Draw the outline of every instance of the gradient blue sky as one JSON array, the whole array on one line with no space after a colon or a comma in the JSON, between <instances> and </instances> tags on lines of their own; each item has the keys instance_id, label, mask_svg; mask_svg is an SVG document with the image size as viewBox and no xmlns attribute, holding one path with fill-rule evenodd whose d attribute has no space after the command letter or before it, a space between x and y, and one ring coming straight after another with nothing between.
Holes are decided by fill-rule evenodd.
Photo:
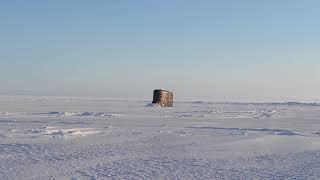
<instances>
[{"instance_id":1,"label":"gradient blue sky","mask_svg":"<svg viewBox=\"0 0 320 180\"><path fill-rule=\"evenodd\" d=\"M166 0L157 1L147 0L40 0L0 0L0 90L28 90L42 94L83 96L150 98L153 88L166 88L175 92L178 99L195 99L257 101L290 100L311 101L320 101L320 1L316 0Z\"/></svg>"}]
</instances>

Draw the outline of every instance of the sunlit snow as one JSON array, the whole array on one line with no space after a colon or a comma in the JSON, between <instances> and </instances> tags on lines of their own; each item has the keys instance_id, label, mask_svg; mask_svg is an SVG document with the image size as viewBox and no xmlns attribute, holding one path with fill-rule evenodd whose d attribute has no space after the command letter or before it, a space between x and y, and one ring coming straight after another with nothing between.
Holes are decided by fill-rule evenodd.
<instances>
[{"instance_id":1,"label":"sunlit snow","mask_svg":"<svg viewBox=\"0 0 320 180\"><path fill-rule=\"evenodd\" d=\"M173 108L161 108L142 101L123 101L83 98L71 98L8 96L0 96L0 179L155 179L320 179L320 107L316 104L290 103L220 103L196 102L176 102Z\"/></svg>"}]
</instances>

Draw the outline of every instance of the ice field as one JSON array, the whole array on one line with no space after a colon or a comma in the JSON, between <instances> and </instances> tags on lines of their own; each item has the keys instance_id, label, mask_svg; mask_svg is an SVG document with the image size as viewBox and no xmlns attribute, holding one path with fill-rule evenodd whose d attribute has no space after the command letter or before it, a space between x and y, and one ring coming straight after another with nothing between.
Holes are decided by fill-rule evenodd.
<instances>
[{"instance_id":1,"label":"ice field","mask_svg":"<svg viewBox=\"0 0 320 180\"><path fill-rule=\"evenodd\" d=\"M140 101L123 101L89 98L71 98L16 96L0 96L0 179L105 179L320 179L320 107L316 104L288 103L267 103L263 104L237 103L178 102L172 108L147 107L148 102Z\"/></svg>"}]
</instances>

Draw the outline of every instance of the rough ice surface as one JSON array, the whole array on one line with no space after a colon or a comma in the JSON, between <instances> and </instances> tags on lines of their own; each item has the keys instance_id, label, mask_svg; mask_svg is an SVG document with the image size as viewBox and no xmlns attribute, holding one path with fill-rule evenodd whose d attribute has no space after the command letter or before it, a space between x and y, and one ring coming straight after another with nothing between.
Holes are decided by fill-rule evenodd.
<instances>
[{"instance_id":1,"label":"rough ice surface","mask_svg":"<svg viewBox=\"0 0 320 180\"><path fill-rule=\"evenodd\" d=\"M253 104L229 103L206 103L202 102L178 103L172 108L146 107L147 102L137 101L118 101L84 98L69 98L9 96L0 96L0 179L119 179L320 179L320 107L316 104L288 103Z\"/></svg>"}]
</instances>

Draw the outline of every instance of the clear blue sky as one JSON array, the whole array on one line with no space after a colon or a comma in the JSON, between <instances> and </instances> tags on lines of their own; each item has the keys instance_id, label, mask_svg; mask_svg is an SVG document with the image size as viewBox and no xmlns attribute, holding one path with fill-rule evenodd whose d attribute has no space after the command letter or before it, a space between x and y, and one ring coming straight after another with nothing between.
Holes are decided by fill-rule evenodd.
<instances>
[{"instance_id":1,"label":"clear blue sky","mask_svg":"<svg viewBox=\"0 0 320 180\"><path fill-rule=\"evenodd\" d=\"M29 90L39 93L62 95L85 96L150 98L153 88L166 88L174 91L179 99L244 100L263 100L267 101L278 100L320 101L320 1L316 0L169 0L154 1L150 0L43 0L1 0L0 8L0 90Z\"/></svg>"}]
</instances>

